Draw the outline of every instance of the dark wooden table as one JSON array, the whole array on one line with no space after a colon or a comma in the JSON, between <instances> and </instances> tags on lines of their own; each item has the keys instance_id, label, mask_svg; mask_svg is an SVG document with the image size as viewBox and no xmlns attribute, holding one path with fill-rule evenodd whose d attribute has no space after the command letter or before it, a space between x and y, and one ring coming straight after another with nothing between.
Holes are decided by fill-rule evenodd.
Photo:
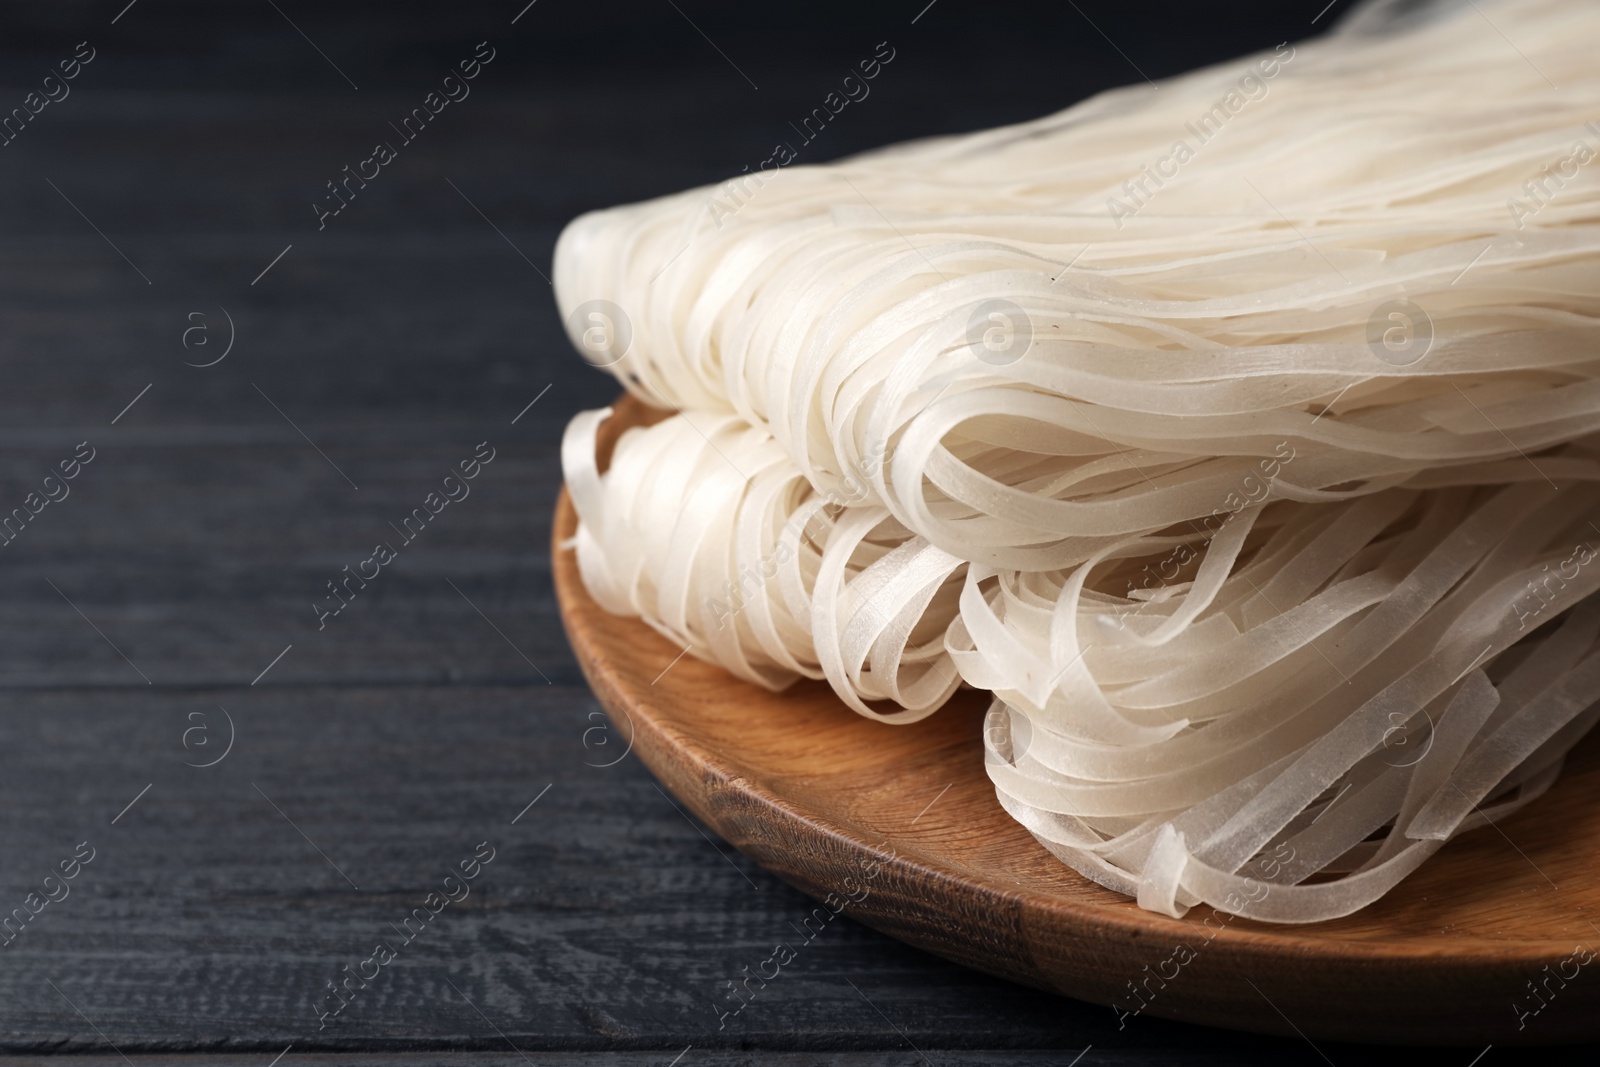
<instances>
[{"instance_id":1,"label":"dark wooden table","mask_svg":"<svg viewBox=\"0 0 1600 1067\"><path fill-rule=\"evenodd\" d=\"M345 5L98 2L6 6L0 45L0 106L15 107L86 40L94 60L0 152L0 515L25 508L0 556L0 915L20 908L0 957L0 1052L100 1064L150 1056L193 1064L560 1064L592 1053L610 1064L1194 1064L1372 1062L1375 1050L1262 1039L1141 1019L1121 1031L1110 1013L963 970L842 919L744 1013L719 1030L711 999L806 911L807 902L680 813L638 765L607 732L564 641L552 596L546 546L564 421L615 392L564 343L545 276L558 227L581 210L718 179L765 155L855 61L890 40L896 61L811 149L818 161L881 142L1021 119L1113 85L1307 34L1320 3L1261 16L1245 3L1135 11L1100 2L1028 11L911 3L866 12L841 3L753 11L733 3ZM311 204L484 39L496 56L454 103L320 231ZM483 441L495 458L411 543L395 529ZM327 986L358 967L420 907L430 919L336 1016ZM316 603L382 541L398 556L319 629ZM428 897L475 848L494 855L456 903ZM65 487L45 476L88 448L94 456ZM75 853L94 856L69 883L44 879ZM1518 1059L1495 1048L1483 1067Z\"/></svg>"}]
</instances>

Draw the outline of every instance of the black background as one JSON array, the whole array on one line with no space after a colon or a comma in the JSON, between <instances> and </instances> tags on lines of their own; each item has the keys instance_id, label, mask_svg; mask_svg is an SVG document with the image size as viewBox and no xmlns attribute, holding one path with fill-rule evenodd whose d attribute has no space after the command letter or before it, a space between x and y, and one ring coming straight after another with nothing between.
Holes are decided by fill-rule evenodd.
<instances>
[{"instance_id":1,"label":"black background","mask_svg":"<svg viewBox=\"0 0 1600 1067\"><path fill-rule=\"evenodd\" d=\"M721 179L755 163L883 40L896 58L800 157L814 163L883 143L1028 119L1114 85L1154 79L1321 31L1350 5L1322 0L1021 4L647 2L353 3L113 1L0 6L0 113L87 39L96 59L0 156L0 512L17 505L80 440L98 450L64 501L50 505L0 555L0 912L17 906L80 840L97 850L72 890L0 953L0 1049L19 1054L168 1055L192 1063L379 1063L560 1063L587 1051L619 1064L841 1063L1068 1064L1190 1064L1372 1062L1380 1051L1246 1036L1140 1019L1119 1031L1114 1014L970 973L841 920L739 1018L719 1032L711 998L805 912L805 901L680 814L631 756L605 769L622 740L607 733L562 636L549 582L548 520L560 479L555 445L569 416L610 399L615 383L578 361L562 335L546 276L559 227L580 211ZM498 850L468 900L448 908L361 999L321 1030L312 1004L342 964L355 964L480 840ZM497 452L472 489L320 632L309 605L485 438ZM497 51L463 102L451 105L322 231L310 205L483 39ZM1436 1061L1466 1066L1481 1049L1456 1049ZM1494 1047L1482 1067L1527 1059Z\"/></svg>"}]
</instances>

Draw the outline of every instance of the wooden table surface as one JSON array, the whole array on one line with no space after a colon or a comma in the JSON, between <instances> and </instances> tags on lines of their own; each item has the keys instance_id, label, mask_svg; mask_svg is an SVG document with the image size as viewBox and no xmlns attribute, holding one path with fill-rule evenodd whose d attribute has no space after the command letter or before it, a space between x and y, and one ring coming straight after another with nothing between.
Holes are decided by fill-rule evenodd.
<instances>
[{"instance_id":1,"label":"wooden table surface","mask_svg":"<svg viewBox=\"0 0 1600 1067\"><path fill-rule=\"evenodd\" d=\"M1244 2L1134 10L1098 0L1046 11L941 4L748 6L714 2L398 5L109 3L10 5L0 15L0 105L16 106L86 40L95 58L0 151L0 512L38 509L0 554L0 916L21 909L0 955L0 1052L64 1063L137 1061L304 1065L569 1063L592 1053L612 1064L1072 1064L1203 1064L1372 1063L1375 1050L1248 1037L1141 1019L1119 1031L1114 1014L963 970L843 920L722 1030L711 999L807 911L805 899L716 840L661 793L635 760L620 755L566 647L552 597L547 543L564 421L615 392L565 344L545 276L558 227L579 211L720 178L765 155L880 40L897 50L872 90L809 147L816 161L891 140L1021 120L1094 91L1312 33L1315 8L1260 15ZM495 52L466 99L449 106L321 231L311 204L484 39ZM409 543L394 528L484 442L495 458ZM383 541L397 556L319 629L315 604ZM336 1015L327 984L364 965L380 939L402 948ZM429 897L473 850L493 856L455 903ZM89 448L94 456L65 487L44 477ZM68 883L44 879L75 855L93 855ZM417 907L431 918L408 942L396 932ZM1481 1050L1455 1049L1440 1061L1467 1065ZM1527 1058L1493 1048L1483 1067Z\"/></svg>"}]
</instances>

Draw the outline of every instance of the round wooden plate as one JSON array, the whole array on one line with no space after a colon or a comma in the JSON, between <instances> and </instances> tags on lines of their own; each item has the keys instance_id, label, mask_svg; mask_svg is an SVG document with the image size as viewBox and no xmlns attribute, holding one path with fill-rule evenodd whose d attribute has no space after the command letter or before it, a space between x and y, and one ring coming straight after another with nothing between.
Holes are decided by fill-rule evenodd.
<instances>
[{"instance_id":1,"label":"round wooden plate","mask_svg":"<svg viewBox=\"0 0 1600 1067\"><path fill-rule=\"evenodd\" d=\"M568 635L589 682L636 754L676 797L740 851L797 888L902 941L995 975L1106 1006L1129 1025L1141 1014L1263 1032L1338 1040L1477 1045L1574 1041L1600 1033L1600 932L1600 775L1600 738L1580 744L1551 793L1512 817L1453 841L1383 900L1349 918L1307 926L1271 926L1197 908L1181 921L1149 913L1062 866L999 807L984 768L980 726L988 694L966 693L927 721L901 728L869 722L840 703L824 683L804 683L775 695L690 656L638 620L609 616L592 601L582 585L573 552L560 547L575 533L576 515L563 491L553 524L554 581ZM602 463L620 429L664 416L626 398L602 430Z\"/></svg>"}]
</instances>

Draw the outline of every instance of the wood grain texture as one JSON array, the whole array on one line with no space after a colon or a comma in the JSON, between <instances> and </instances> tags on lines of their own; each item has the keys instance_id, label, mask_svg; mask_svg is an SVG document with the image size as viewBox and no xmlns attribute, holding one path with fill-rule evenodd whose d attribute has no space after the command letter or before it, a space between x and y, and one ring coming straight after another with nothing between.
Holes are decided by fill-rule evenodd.
<instances>
[{"instance_id":1,"label":"wood grain texture","mask_svg":"<svg viewBox=\"0 0 1600 1067\"><path fill-rule=\"evenodd\" d=\"M1583 968L1570 981L1548 980L1563 959L1600 944L1592 919L1600 913L1600 742L1581 744L1552 792L1512 818L1454 841L1388 896L1353 917L1309 926L1271 926L1196 909L1181 921L1147 912L1060 865L999 807L983 767L980 726L988 695L969 691L932 718L905 728L871 722L849 710L819 681L772 694L690 656L638 620L612 618L586 596L572 551L562 549L577 520L563 493L554 524L554 576L566 628L585 675L646 763L684 803L748 856L817 899L846 892L878 858L894 853L850 915L913 945L1010 979L1132 1012L1271 1033L1349 1040L1480 1044L1538 1043L1600 1036L1600 978ZM625 426L662 417L627 397L603 429L601 456ZM1196 954L1184 967L1171 962L1181 944ZM1144 984L1144 998L1134 998L1129 983Z\"/></svg>"},{"instance_id":2,"label":"wood grain texture","mask_svg":"<svg viewBox=\"0 0 1600 1067\"><path fill-rule=\"evenodd\" d=\"M11 106L82 39L100 56L0 157L0 495L9 509L79 440L92 439L100 457L0 558L0 911L19 906L47 870L86 838L102 850L71 891L0 956L0 1054L55 1067L132 1063L254 1067L326 1064L462 1067L598 1064L677 1067L1058 1065L1144 1067L1322 1064L1307 1043L1176 1024L1146 1015L1120 1029L1108 1009L1005 982L921 951L840 916L754 1005L719 1031L711 997L810 913L808 899L731 848L663 796L635 755L600 769L600 711L561 632L546 545L560 478L555 444L572 413L607 402L615 384L574 357L543 278L558 228L578 212L718 180L761 157L873 41L901 47L894 71L815 144L817 160L898 139L1018 120L1130 77L1125 61L1064 4L1040 7L1044 30L1024 41L992 8L941 3L909 29L918 4L678 2L762 87L752 92L671 4L599 0L579 5L515 2L278 4L362 88L356 93L271 5L177 1L103 2L6 5L0 64ZM1182 9L1182 33L1138 40L1150 8L1086 9L1154 77L1319 28L1285 5L1227 1ZM501 53L473 91L324 231L308 207L325 183L486 36ZM313 996L414 906L446 865L486 838L502 850L463 906L450 906L360 1003L319 1032ZM319 632L310 602L485 437L501 450L492 467L355 604ZM182 733L221 705L236 719L239 742L216 768L188 768ZM235 317L239 343L223 363L201 370L179 340L197 310L215 328L220 305ZM45 181L48 177L152 281L146 281ZM1318 1042L1341 1067L1379 1054ZM295 646L257 685L251 682L289 642ZM362 487L351 490L306 437Z\"/></svg>"},{"instance_id":3,"label":"wood grain texture","mask_svg":"<svg viewBox=\"0 0 1600 1067\"><path fill-rule=\"evenodd\" d=\"M267 1064L293 1042L281 1063L571 1064L587 1056L629 1067L717 1064L1059 1064L1091 1045L1127 1066L1198 1062L1269 1067L1313 1053L1303 1045L1144 1020L1120 1033L1105 1008L1055 999L931 956L841 917L757 1003L720 1031L711 998L809 913L807 899L683 817L635 758L598 768L601 713L561 633L546 544L560 480L556 441L574 411L606 402L615 385L572 354L542 279L439 176L449 173L532 259L545 264L559 221L600 200L636 198L738 168L726 158L666 158L648 173L625 165L640 141L718 104L723 86L669 78L627 115L642 133L591 145L604 95L558 96L570 68L503 95L474 95L455 140L421 145L367 218L317 235L302 193L377 115L403 113L413 94L372 87L306 102L205 90L141 97L86 81L2 160L0 196L0 493L14 505L78 440L92 439L100 455L0 559L0 911L17 907L79 840L101 850L71 891L0 956L0 1052L140 1063ZM485 838L502 850L464 906L449 908L360 1002L321 1031L312 1004L323 986L410 912L440 873ZM319 631L310 602L484 438L499 457L350 608ZM184 367L186 315L222 304L240 325L235 352L211 369ZM239 742L216 768L192 769L181 739L199 712L218 730L221 706L233 713ZM157 283L147 285L42 179L54 179ZM361 488L355 491L251 386L254 382ZM310 73L338 79L284 22ZM428 5L416 18L431 36L442 18L474 18ZM348 40L392 32L388 7ZM141 2L117 28L144 14L197 18ZM296 246L254 289L248 284L281 247ZM257 685L251 682L288 643L295 646ZM612 185L591 182L597 152ZM534 147L508 158L506 137ZM240 17L277 19L265 5Z\"/></svg>"}]
</instances>

